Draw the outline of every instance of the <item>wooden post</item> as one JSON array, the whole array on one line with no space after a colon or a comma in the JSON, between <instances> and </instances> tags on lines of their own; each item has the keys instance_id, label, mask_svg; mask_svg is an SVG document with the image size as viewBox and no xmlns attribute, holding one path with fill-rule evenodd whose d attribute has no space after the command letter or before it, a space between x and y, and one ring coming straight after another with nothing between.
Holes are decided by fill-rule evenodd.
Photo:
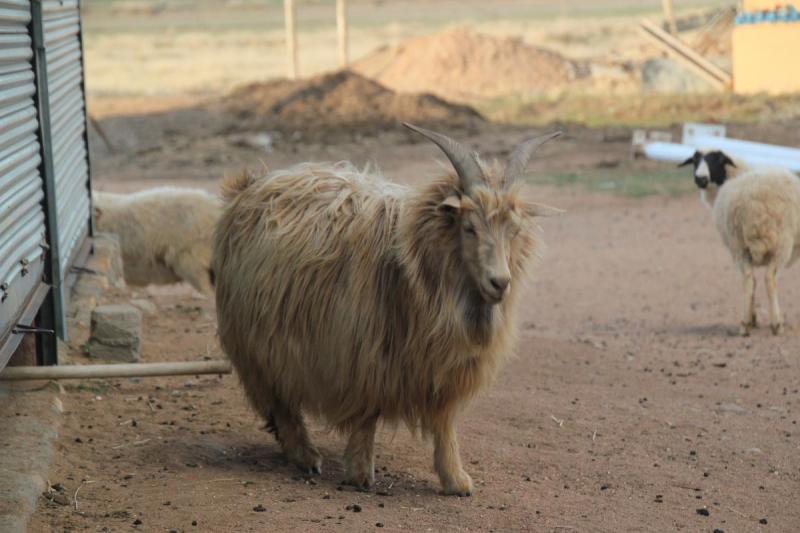
<instances>
[{"instance_id":1,"label":"wooden post","mask_svg":"<svg viewBox=\"0 0 800 533\"><path fill-rule=\"evenodd\" d=\"M291 79L297 79L297 43L296 36L295 9L294 0L284 0L285 18L286 43L287 47L288 71L288 77Z\"/></svg>"},{"instance_id":2,"label":"wooden post","mask_svg":"<svg viewBox=\"0 0 800 533\"><path fill-rule=\"evenodd\" d=\"M337 29L339 53L339 62L341 68L346 68L349 63L348 36L347 7L347 0L336 0L336 9Z\"/></svg>"},{"instance_id":3,"label":"wooden post","mask_svg":"<svg viewBox=\"0 0 800 533\"><path fill-rule=\"evenodd\" d=\"M662 0L662 3L664 14L665 19L667 22L670 34L677 34L677 27L673 7L673 0Z\"/></svg>"}]
</instances>

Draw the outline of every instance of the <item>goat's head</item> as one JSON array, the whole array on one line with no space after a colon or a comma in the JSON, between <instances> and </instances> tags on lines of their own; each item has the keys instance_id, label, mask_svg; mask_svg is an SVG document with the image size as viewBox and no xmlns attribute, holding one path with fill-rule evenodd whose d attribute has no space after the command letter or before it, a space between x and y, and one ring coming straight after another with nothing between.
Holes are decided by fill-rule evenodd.
<instances>
[{"instance_id":1,"label":"goat's head","mask_svg":"<svg viewBox=\"0 0 800 533\"><path fill-rule=\"evenodd\" d=\"M508 292L513 280L513 261L519 250L531 237L533 217L554 215L563 212L558 209L526 201L519 195L519 181L531 156L537 147L551 139L560 136L560 132L533 138L521 144L511 155L504 169L484 167L476 155L454 140L444 135L408 124L404 125L424 136L440 147L452 164L456 172L455 186L438 205L437 209L446 214L451 221L452 235L457 241L457 247L468 274L483 300L490 304L500 303Z\"/></svg>"},{"instance_id":2,"label":"goat's head","mask_svg":"<svg viewBox=\"0 0 800 533\"><path fill-rule=\"evenodd\" d=\"M737 166L728 155L719 150L697 150L692 156L680 164L679 167L692 165L695 184L701 189L705 189L710 185L720 187L726 180L728 175L727 164L733 167Z\"/></svg>"}]
</instances>

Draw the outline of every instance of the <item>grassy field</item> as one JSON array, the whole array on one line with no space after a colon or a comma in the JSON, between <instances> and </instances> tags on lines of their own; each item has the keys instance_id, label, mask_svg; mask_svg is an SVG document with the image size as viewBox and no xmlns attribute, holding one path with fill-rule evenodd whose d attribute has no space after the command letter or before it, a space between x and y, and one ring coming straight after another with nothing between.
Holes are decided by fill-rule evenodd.
<instances>
[{"instance_id":1,"label":"grassy field","mask_svg":"<svg viewBox=\"0 0 800 533\"><path fill-rule=\"evenodd\" d=\"M628 197L638 198L653 195L680 196L697 190L685 169L647 170L633 169L622 167L612 169L599 169L539 175L535 177L528 176L528 182L533 185L544 185L564 187L572 187L577 186L592 192L606 192Z\"/></svg>"}]
</instances>

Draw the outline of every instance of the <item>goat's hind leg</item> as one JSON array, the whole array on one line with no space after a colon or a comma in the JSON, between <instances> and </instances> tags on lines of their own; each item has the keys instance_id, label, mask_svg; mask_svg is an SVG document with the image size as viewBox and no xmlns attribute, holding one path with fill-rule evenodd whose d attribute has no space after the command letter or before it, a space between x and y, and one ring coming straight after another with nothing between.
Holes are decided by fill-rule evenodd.
<instances>
[{"instance_id":1,"label":"goat's hind leg","mask_svg":"<svg viewBox=\"0 0 800 533\"><path fill-rule=\"evenodd\" d=\"M350 436L344 456L346 469L345 483L352 485L362 490L366 490L374 484L374 438L378 416L368 418L363 424L354 429Z\"/></svg>"},{"instance_id":2,"label":"goat's hind leg","mask_svg":"<svg viewBox=\"0 0 800 533\"><path fill-rule=\"evenodd\" d=\"M770 325L773 335L779 335L784 330L784 325L779 304L777 292L777 282L778 262L774 261L768 265L765 277L765 281L769 303Z\"/></svg>"},{"instance_id":3,"label":"goat's hind leg","mask_svg":"<svg viewBox=\"0 0 800 533\"><path fill-rule=\"evenodd\" d=\"M252 406L266 421L268 431L274 434L286 457L295 464L303 471L309 473L321 473L321 456L317 450L311 443L302 415L298 409L291 409L273 393L261 370L252 368L248 372L238 372L243 385Z\"/></svg>"},{"instance_id":4,"label":"goat's hind leg","mask_svg":"<svg viewBox=\"0 0 800 533\"><path fill-rule=\"evenodd\" d=\"M303 417L299 409L292 409L279 401L275 401L271 407L267 419L267 427L269 431L273 432L287 458L305 473L310 474L321 474L322 456L311 442Z\"/></svg>"}]
</instances>

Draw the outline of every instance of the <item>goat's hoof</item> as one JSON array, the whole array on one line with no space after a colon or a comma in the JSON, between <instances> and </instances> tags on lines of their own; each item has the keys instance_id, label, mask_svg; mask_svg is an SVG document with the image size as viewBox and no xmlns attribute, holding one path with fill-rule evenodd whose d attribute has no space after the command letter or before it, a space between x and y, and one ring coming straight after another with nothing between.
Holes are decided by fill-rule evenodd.
<instances>
[{"instance_id":1,"label":"goat's hoof","mask_svg":"<svg viewBox=\"0 0 800 533\"><path fill-rule=\"evenodd\" d=\"M467 496L471 496L473 489L473 484L470 476L465 471L461 470L461 471L452 476L447 476L451 479L442 480L443 490L443 495Z\"/></svg>"},{"instance_id":2,"label":"goat's hoof","mask_svg":"<svg viewBox=\"0 0 800 533\"><path fill-rule=\"evenodd\" d=\"M289 454L289 459L304 473L310 475L321 474L322 456L312 445L308 447L295 450Z\"/></svg>"},{"instance_id":3,"label":"goat's hoof","mask_svg":"<svg viewBox=\"0 0 800 533\"><path fill-rule=\"evenodd\" d=\"M353 463L347 465L347 470L345 473L344 484L352 486L361 491L366 491L370 489L375 482L375 467L370 463Z\"/></svg>"},{"instance_id":4,"label":"goat's hoof","mask_svg":"<svg viewBox=\"0 0 800 533\"><path fill-rule=\"evenodd\" d=\"M743 337L747 337L750 336L751 330L751 326L748 324L744 323L740 325L739 331L739 335Z\"/></svg>"},{"instance_id":5,"label":"goat's hoof","mask_svg":"<svg viewBox=\"0 0 800 533\"><path fill-rule=\"evenodd\" d=\"M780 335L784 330L784 324L782 323L778 323L776 324L771 324L770 327L773 334L774 335Z\"/></svg>"}]
</instances>

